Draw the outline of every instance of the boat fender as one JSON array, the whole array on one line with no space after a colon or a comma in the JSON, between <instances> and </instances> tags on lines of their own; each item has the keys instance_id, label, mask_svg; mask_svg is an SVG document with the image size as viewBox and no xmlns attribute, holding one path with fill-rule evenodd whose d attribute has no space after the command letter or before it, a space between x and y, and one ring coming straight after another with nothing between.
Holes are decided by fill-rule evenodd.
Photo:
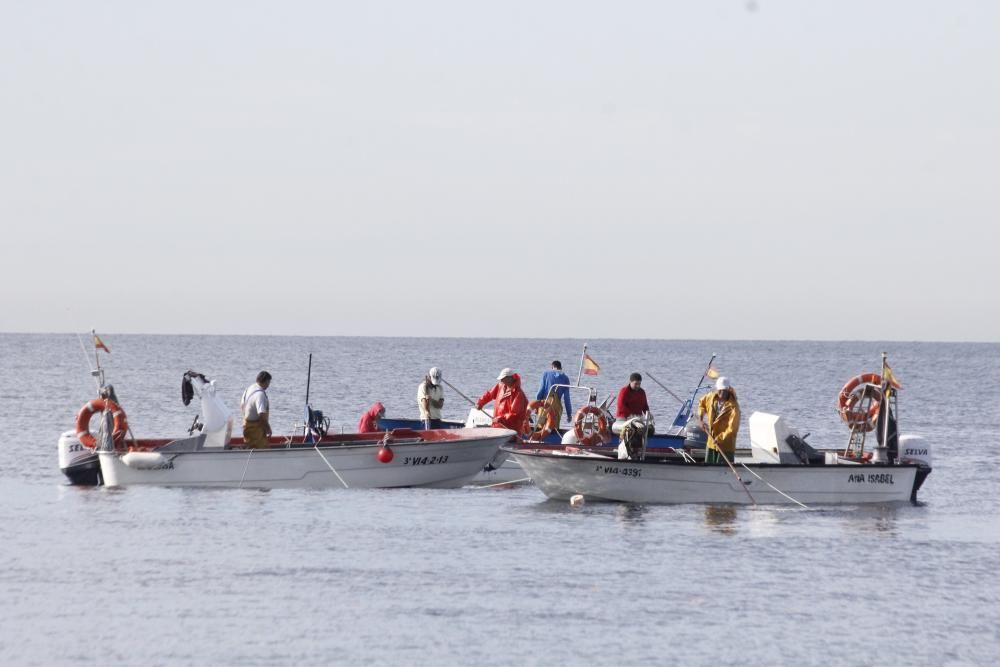
<instances>
[{"instance_id":1,"label":"boat fender","mask_svg":"<svg viewBox=\"0 0 1000 667\"><path fill-rule=\"evenodd\" d=\"M118 404L110 399L94 399L86 403L80 410L77 416L76 423L77 439L86 447L92 449L96 448L96 438L90 433L89 424L91 417L98 412L110 411L113 417L113 429L112 438L116 449L124 447L124 441L128 428L127 416Z\"/></svg>"},{"instance_id":2,"label":"boat fender","mask_svg":"<svg viewBox=\"0 0 1000 667\"><path fill-rule=\"evenodd\" d=\"M608 436L608 423L604 412L596 406L585 406L578 411L574 418L573 427L580 444L587 446L596 446L602 444Z\"/></svg>"},{"instance_id":3,"label":"boat fender","mask_svg":"<svg viewBox=\"0 0 1000 667\"><path fill-rule=\"evenodd\" d=\"M383 444L378 450L376 455L379 462L386 464L391 462L394 458L394 454L390 447L386 444Z\"/></svg>"},{"instance_id":4,"label":"boat fender","mask_svg":"<svg viewBox=\"0 0 1000 667\"><path fill-rule=\"evenodd\" d=\"M172 457L169 458L158 452L148 452L132 451L121 456L121 461L127 466L133 469L140 470L156 470L172 468Z\"/></svg>"},{"instance_id":5,"label":"boat fender","mask_svg":"<svg viewBox=\"0 0 1000 667\"><path fill-rule=\"evenodd\" d=\"M534 400L528 406L528 410L522 430L523 434L527 434L527 440L536 442L544 440L552 431L556 427L555 420L555 412L547 408L544 401L538 400ZM530 422L530 416L533 412L536 416L536 425L533 427Z\"/></svg>"},{"instance_id":6,"label":"boat fender","mask_svg":"<svg viewBox=\"0 0 1000 667\"><path fill-rule=\"evenodd\" d=\"M573 507L582 507L584 504L584 496L580 494L574 494L570 499L570 505Z\"/></svg>"}]
</instances>

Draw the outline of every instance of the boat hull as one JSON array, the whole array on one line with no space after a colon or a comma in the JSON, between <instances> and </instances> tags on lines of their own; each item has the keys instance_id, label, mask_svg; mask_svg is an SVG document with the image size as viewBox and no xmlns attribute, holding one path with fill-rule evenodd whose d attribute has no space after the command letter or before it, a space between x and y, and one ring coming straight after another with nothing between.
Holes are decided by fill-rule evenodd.
<instances>
[{"instance_id":1,"label":"boat hull","mask_svg":"<svg viewBox=\"0 0 1000 667\"><path fill-rule=\"evenodd\" d=\"M156 451L126 454L118 452L99 452L102 476L105 486L155 485L159 486L265 488L353 488L442 487L460 486L475 477L496 454L499 446L511 438L513 432L503 429L449 430L455 436L428 439L434 431L391 441L392 460L384 463L379 458L380 442L349 441L344 443L322 443L315 446L298 444L266 449L202 449L194 451Z\"/></svg>"},{"instance_id":2,"label":"boat hull","mask_svg":"<svg viewBox=\"0 0 1000 667\"><path fill-rule=\"evenodd\" d=\"M748 464L748 470L738 466L742 484L727 465L667 461L645 462L622 461L597 455L582 455L505 449L510 457L518 462L542 492L551 499L566 500L581 494L587 499L657 504L705 503L720 504L793 504L796 500L807 505L820 504L880 504L915 500L916 490L929 472L929 468L915 464L895 465L814 465Z\"/></svg>"}]
</instances>

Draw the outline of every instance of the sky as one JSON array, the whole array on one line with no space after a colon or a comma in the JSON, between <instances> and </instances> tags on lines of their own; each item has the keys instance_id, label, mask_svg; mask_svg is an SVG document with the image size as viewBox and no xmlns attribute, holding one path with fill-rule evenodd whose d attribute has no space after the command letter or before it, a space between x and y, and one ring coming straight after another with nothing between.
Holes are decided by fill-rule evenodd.
<instances>
[{"instance_id":1,"label":"sky","mask_svg":"<svg viewBox=\"0 0 1000 667\"><path fill-rule=\"evenodd\" d=\"M996 270L1000 254L1000 3L967 1L591 1L251 2L11 1L0 4L0 332L70 332L226 334L704 339L1000 341Z\"/></svg>"}]
</instances>

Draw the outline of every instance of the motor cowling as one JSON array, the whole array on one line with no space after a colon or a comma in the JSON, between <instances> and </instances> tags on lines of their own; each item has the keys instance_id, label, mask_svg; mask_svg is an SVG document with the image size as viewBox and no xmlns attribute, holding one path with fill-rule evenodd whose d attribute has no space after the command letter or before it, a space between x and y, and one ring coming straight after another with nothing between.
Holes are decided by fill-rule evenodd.
<instances>
[{"instance_id":1,"label":"motor cowling","mask_svg":"<svg viewBox=\"0 0 1000 667\"><path fill-rule=\"evenodd\" d=\"M58 461L60 470L65 474L72 485L97 485L99 481L99 457L94 449L87 448L81 443L75 431L66 431L60 437L58 443Z\"/></svg>"},{"instance_id":2,"label":"motor cowling","mask_svg":"<svg viewBox=\"0 0 1000 667\"><path fill-rule=\"evenodd\" d=\"M899 463L917 463L932 467L932 455L931 444L925 437L918 435L901 435L899 438Z\"/></svg>"},{"instance_id":3,"label":"motor cowling","mask_svg":"<svg viewBox=\"0 0 1000 667\"><path fill-rule=\"evenodd\" d=\"M686 448L697 449L703 449L707 446L708 436L706 432L702 427L700 421L694 417L690 417L686 425L684 431L685 438L684 445Z\"/></svg>"}]
</instances>

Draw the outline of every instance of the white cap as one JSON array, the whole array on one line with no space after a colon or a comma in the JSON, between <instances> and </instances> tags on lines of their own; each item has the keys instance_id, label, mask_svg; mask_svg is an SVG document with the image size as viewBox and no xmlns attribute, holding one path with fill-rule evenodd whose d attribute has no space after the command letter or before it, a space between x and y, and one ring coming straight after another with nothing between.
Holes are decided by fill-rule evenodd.
<instances>
[{"instance_id":1,"label":"white cap","mask_svg":"<svg viewBox=\"0 0 1000 667\"><path fill-rule=\"evenodd\" d=\"M433 367L428 371L428 375L432 384L435 385L440 385L442 378L442 371L437 367Z\"/></svg>"},{"instance_id":2,"label":"white cap","mask_svg":"<svg viewBox=\"0 0 1000 667\"><path fill-rule=\"evenodd\" d=\"M727 390L733 388L728 378L724 376L720 376L717 380L715 384L715 389L718 391Z\"/></svg>"},{"instance_id":3,"label":"white cap","mask_svg":"<svg viewBox=\"0 0 1000 667\"><path fill-rule=\"evenodd\" d=\"M503 369L500 373L497 378L498 381L508 377L513 377L515 373L512 369L508 367Z\"/></svg>"}]
</instances>

